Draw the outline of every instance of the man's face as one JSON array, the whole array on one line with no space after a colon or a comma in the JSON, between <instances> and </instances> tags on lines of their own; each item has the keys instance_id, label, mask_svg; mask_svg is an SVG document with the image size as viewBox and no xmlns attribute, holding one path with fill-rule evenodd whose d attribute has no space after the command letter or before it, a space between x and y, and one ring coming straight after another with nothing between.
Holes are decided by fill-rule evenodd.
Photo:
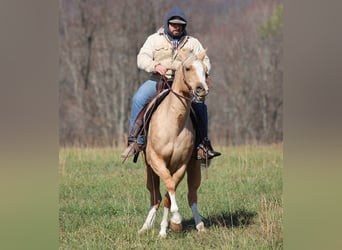
<instances>
[{"instance_id":1,"label":"man's face","mask_svg":"<svg viewBox=\"0 0 342 250\"><path fill-rule=\"evenodd\" d=\"M178 36L182 33L184 25L183 27L183 24L175 24L169 23L169 30L173 36L177 37Z\"/></svg>"}]
</instances>

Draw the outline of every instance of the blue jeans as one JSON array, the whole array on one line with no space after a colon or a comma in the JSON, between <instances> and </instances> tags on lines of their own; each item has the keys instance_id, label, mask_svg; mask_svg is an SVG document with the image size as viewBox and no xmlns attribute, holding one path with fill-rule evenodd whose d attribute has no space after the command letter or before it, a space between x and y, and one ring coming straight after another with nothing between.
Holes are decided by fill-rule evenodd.
<instances>
[{"instance_id":1,"label":"blue jeans","mask_svg":"<svg viewBox=\"0 0 342 250\"><path fill-rule=\"evenodd\" d=\"M130 130L132 129L135 121L139 113L145 105L156 92L156 81L148 80L146 82L141 85L133 97L132 102L132 108L130 122Z\"/></svg>"},{"instance_id":2,"label":"blue jeans","mask_svg":"<svg viewBox=\"0 0 342 250\"><path fill-rule=\"evenodd\" d=\"M132 108L130 120L130 132L134 125L136 119L139 113L145 105L153 96L156 92L156 86L157 82L152 80L148 80L142 84L139 88L135 94L132 99ZM202 134L200 137L204 138L207 137L208 131L208 118L207 107L204 102L193 102L192 106L199 119L201 119L201 124L197 124L203 128ZM143 137L139 137L136 141L140 144L144 144Z\"/></svg>"}]
</instances>

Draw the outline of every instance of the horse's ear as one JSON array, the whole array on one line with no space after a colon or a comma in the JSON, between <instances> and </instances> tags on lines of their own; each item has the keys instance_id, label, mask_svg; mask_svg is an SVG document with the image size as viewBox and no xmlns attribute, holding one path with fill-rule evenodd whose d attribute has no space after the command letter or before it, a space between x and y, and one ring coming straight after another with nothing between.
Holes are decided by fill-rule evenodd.
<instances>
[{"instance_id":1,"label":"horse's ear","mask_svg":"<svg viewBox=\"0 0 342 250\"><path fill-rule=\"evenodd\" d=\"M207 48L199 54L198 57L199 60L203 61L206 55L207 49Z\"/></svg>"},{"instance_id":2,"label":"horse's ear","mask_svg":"<svg viewBox=\"0 0 342 250\"><path fill-rule=\"evenodd\" d=\"M179 57L181 61L183 61L187 59L191 54L192 56L192 50L188 48L182 48L179 52Z\"/></svg>"}]
</instances>

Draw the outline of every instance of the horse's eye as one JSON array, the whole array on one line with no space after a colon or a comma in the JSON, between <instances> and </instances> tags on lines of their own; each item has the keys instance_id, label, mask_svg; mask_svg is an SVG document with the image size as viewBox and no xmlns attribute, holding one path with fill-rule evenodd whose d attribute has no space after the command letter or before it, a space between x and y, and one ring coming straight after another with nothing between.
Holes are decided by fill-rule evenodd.
<instances>
[{"instance_id":1,"label":"horse's eye","mask_svg":"<svg viewBox=\"0 0 342 250\"><path fill-rule=\"evenodd\" d=\"M186 72L187 71L190 71L190 67L185 67Z\"/></svg>"}]
</instances>

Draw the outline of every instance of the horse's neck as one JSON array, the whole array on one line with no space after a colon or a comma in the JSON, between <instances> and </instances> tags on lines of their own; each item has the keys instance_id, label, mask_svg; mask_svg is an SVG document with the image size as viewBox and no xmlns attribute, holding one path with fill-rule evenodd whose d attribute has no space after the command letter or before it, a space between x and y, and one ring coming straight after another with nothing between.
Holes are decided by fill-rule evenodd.
<instances>
[{"instance_id":1,"label":"horse's neck","mask_svg":"<svg viewBox=\"0 0 342 250\"><path fill-rule=\"evenodd\" d=\"M190 115L191 101L181 96L183 91L182 86L183 83L179 81L176 77L172 85L172 90L165 98L157 109L152 118L152 123L149 128L153 127L153 130L150 129L150 133L157 134L163 138L162 142L164 143L171 140L170 137L173 140L179 136L183 130L191 124ZM165 128L168 128L168 134L162 136L165 132Z\"/></svg>"},{"instance_id":2,"label":"horse's neck","mask_svg":"<svg viewBox=\"0 0 342 250\"><path fill-rule=\"evenodd\" d=\"M190 118L190 110L191 104L188 104L188 102L182 98L172 93L170 93L164 100L159 108L160 108L164 111L159 113L158 118L159 121L157 126L160 127L159 132L168 127L168 137L178 136L182 130L186 127L189 122Z\"/></svg>"},{"instance_id":3,"label":"horse's neck","mask_svg":"<svg viewBox=\"0 0 342 250\"><path fill-rule=\"evenodd\" d=\"M178 99L178 102L175 101L175 103L180 104L178 105L187 106L186 107L191 105L191 101L188 88L185 82L184 81L183 75L180 72L177 73L172 85L173 97L176 99Z\"/></svg>"},{"instance_id":4,"label":"horse's neck","mask_svg":"<svg viewBox=\"0 0 342 250\"><path fill-rule=\"evenodd\" d=\"M192 103L191 102L191 100L189 103L190 97L190 95L189 90L187 85L184 81L184 77L181 71L179 69L176 73L176 76L173 82L172 86L172 90L177 94L183 99L188 101L188 104Z\"/></svg>"},{"instance_id":5,"label":"horse's neck","mask_svg":"<svg viewBox=\"0 0 342 250\"><path fill-rule=\"evenodd\" d=\"M169 94L165 99L165 104L167 107L167 115L166 119L176 120L178 121L177 123L179 127L183 127L186 121L189 117L191 105L191 101L189 97L185 97L184 94L187 90L183 88L186 87L182 79L177 78L179 79L175 79L172 86L172 92L174 93L169 93Z\"/></svg>"}]
</instances>

